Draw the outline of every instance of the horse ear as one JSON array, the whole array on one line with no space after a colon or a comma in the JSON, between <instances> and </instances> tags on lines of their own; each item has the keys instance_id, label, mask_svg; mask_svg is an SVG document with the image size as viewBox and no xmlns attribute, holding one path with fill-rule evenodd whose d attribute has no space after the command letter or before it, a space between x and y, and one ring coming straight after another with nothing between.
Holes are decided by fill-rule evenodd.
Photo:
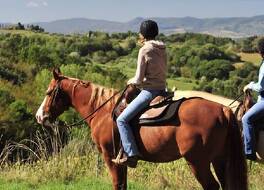
<instances>
[{"instance_id":1,"label":"horse ear","mask_svg":"<svg viewBox=\"0 0 264 190\"><path fill-rule=\"evenodd\" d=\"M60 78L61 74L61 72L59 68L54 68L53 71L53 76L55 80L58 80Z\"/></svg>"}]
</instances>

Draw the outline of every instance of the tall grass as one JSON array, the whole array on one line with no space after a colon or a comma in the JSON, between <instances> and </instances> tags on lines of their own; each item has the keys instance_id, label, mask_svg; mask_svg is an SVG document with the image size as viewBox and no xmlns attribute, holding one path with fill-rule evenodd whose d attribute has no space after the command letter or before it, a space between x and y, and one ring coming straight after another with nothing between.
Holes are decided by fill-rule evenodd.
<instances>
[{"instance_id":1,"label":"tall grass","mask_svg":"<svg viewBox=\"0 0 264 190\"><path fill-rule=\"evenodd\" d=\"M87 135L82 137L80 140L73 139L62 149L63 144L58 132L59 131L54 130L55 135L45 136L38 135L34 142L34 151L27 146L20 143L8 143L3 150L1 154L0 160L2 172L1 171L1 176L4 177L5 181L24 181L29 182L32 186L40 183L47 183L51 181L60 181L64 183L68 182L73 181L86 174L86 170L90 172L92 168L96 165L92 158L95 154L94 147ZM17 163L11 163L7 158L14 150L20 148L24 151L28 151L33 152L33 156L28 157L26 162L22 161L22 159L17 159ZM50 154L50 149L52 150L52 154Z\"/></svg>"},{"instance_id":2,"label":"tall grass","mask_svg":"<svg viewBox=\"0 0 264 190\"><path fill-rule=\"evenodd\" d=\"M87 128L71 129L71 137L68 144L63 147L57 147L57 153L51 155L46 152L48 149L43 142L48 139L40 139L35 142L40 150L35 150L35 158L30 161L23 162L22 159L18 159L16 163L12 163L2 158L0 178L0 189L60 189L85 189L98 190L111 189L111 178L105 165L95 146L91 140L89 132ZM177 189L181 190L190 190L201 189L201 187L195 179L185 161L181 159L177 161L164 164L157 164L140 161L137 168L128 170L129 189L138 190L142 189L147 190L158 190L162 189L171 190ZM252 164L249 174L250 189L257 190L263 189L264 183L263 179L264 175L263 165L257 164ZM31 151L20 144L18 147ZM57 145L62 146L57 141L53 146ZM58 140L54 137L53 141ZM37 160L36 155L39 157Z\"/></svg>"}]
</instances>

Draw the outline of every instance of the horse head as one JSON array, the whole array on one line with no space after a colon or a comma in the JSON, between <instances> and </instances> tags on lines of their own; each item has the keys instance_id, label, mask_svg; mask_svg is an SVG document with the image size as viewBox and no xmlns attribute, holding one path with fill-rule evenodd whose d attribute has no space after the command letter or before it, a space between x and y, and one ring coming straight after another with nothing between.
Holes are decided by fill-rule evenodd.
<instances>
[{"instance_id":1,"label":"horse head","mask_svg":"<svg viewBox=\"0 0 264 190\"><path fill-rule=\"evenodd\" d=\"M71 103L69 95L63 90L63 85L62 83L63 79L67 79L61 73L59 69L54 69L53 72L53 78L49 84L47 89L45 98L43 101L36 114L36 116L38 123L43 124L44 127L50 127L52 122L54 122L57 117L70 107Z\"/></svg>"}]
</instances>

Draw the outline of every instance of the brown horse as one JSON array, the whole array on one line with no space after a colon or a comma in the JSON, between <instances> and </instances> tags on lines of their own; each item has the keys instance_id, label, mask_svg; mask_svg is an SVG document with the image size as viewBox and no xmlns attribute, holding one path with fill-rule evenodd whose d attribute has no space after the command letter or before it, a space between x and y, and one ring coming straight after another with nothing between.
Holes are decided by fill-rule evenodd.
<instances>
[{"instance_id":1,"label":"brown horse","mask_svg":"<svg viewBox=\"0 0 264 190\"><path fill-rule=\"evenodd\" d=\"M159 163L173 161L183 157L187 162L196 178L205 190L213 190L221 188L219 184L214 177L210 169L210 164L212 163L219 182L223 189L240 190L247 190L247 169L242 147L240 135L236 120L231 110L223 105L199 98L185 100L181 105L178 112L173 121L162 126L138 126L134 128L135 136L139 150L142 156L141 159L146 161ZM57 71L53 71L54 78L50 82L46 96L38 111L36 116L39 122L43 122L43 119L53 120L71 106L84 118L91 113L116 92L112 89L107 89L92 83L66 77ZM114 190L127 188L127 167L122 165L117 165L110 161L116 156L114 150L118 148L119 140L118 129L112 119L111 114L118 97L113 98L86 120L91 129L92 138L98 149L102 154L106 164L110 171L112 178L113 186Z\"/></svg>"}]
</instances>

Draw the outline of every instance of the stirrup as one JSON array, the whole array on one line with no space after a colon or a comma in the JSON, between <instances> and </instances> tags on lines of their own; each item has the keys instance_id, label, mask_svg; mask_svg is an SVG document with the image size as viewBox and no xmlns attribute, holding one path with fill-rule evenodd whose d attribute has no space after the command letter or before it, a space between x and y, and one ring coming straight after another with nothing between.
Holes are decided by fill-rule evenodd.
<instances>
[{"instance_id":1,"label":"stirrup","mask_svg":"<svg viewBox=\"0 0 264 190\"><path fill-rule=\"evenodd\" d=\"M138 160L138 156L137 155L129 157L124 153L123 148L121 148L116 158L111 160L113 161L112 162L119 165L124 165L132 168L136 168ZM123 154L123 158L122 156Z\"/></svg>"},{"instance_id":2,"label":"stirrup","mask_svg":"<svg viewBox=\"0 0 264 190\"><path fill-rule=\"evenodd\" d=\"M122 156L124 152L123 148L120 148L119 152L116 158L111 160L111 161L116 164L120 164L124 161L123 160Z\"/></svg>"}]
</instances>

